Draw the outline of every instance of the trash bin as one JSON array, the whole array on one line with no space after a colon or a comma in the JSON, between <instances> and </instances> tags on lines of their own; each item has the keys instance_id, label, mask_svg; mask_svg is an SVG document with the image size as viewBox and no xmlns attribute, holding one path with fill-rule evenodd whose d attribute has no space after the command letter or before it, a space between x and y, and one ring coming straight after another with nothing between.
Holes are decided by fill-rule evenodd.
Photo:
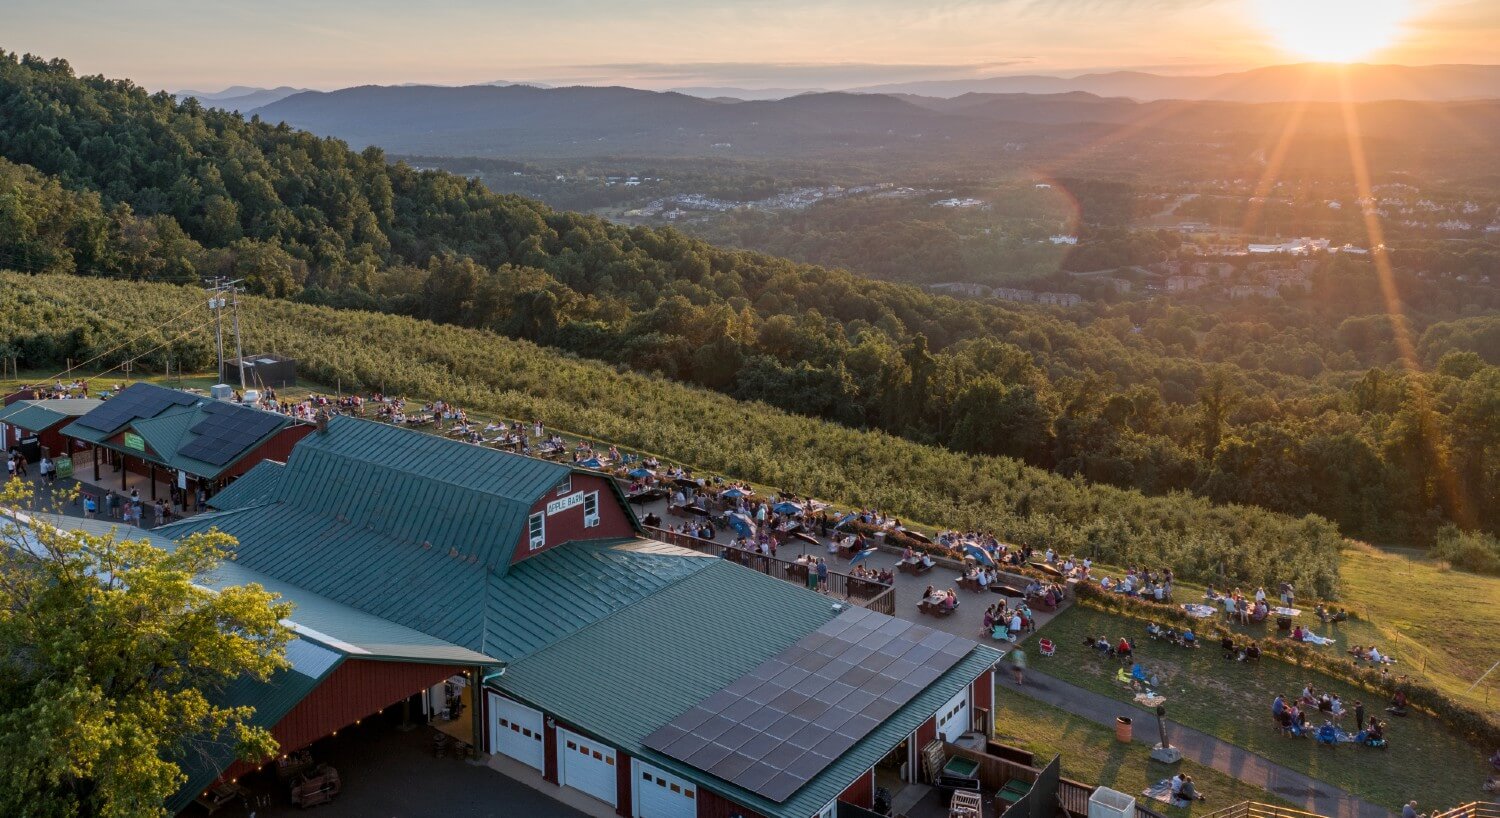
<instances>
[{"instance_id":1,"label":"trash bin","mask_svg":"<svg viewBox=\"0 0 1500 818\"><path fill-rule=\"evenodd\" d=\"M1131 743L1133 732L1133 725L1132 718L1122 716L1116 718L1116 725L1115 732L1117 740L1124 743Z\"/></svg>"}]
</instances>

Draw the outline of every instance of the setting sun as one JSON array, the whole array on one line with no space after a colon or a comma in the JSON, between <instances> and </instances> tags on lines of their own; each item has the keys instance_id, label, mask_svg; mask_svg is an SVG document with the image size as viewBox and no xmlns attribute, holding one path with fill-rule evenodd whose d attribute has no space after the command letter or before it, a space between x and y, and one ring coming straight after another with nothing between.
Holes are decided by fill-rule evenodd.
<instances>
[{"instance_id":1,"label":"setting sun","mask_svg":"<svg viewBox=\"0 0 1500 818\"><path fill-rule=\"evenodd\" d=\"M1346 62L1361 59L1393 43L1400 36L1412 10L1408 0L1256 0L1261 19L1278 46L1289 53L1313 60L1328 62Z\"/></svg>"}]
</instances>

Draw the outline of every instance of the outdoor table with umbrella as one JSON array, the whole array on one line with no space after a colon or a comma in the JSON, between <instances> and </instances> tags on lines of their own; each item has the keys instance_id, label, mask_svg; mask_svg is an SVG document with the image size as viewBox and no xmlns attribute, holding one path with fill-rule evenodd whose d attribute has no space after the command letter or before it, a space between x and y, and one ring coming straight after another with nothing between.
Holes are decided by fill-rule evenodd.
<instances>
[{"instance_id":1,"label":"outdoor table with umbrella","mask_svg":"<svg viewBox=\"0 0 1500 818\"><path fill-rule=\"evenodd\" d=\"M801 505L788 501L783 500L773 505L772 510L779 514L790 515L799 515L803 513L803 509Z\"/></svg>"},{"instance_id":2,"label":"outdoor table with umbrella","mask_svg":"<svg viewBox=\"0 0 1500 818\"><path fill-rule=\"evenodd\" d=\"M649 469L642 467L638 467L629 471L628 474L631 478L640 479L655 477L655 472Z\"/></svg>"},{"instance_id":3,"label":"outdoor table with umbrella","mask_svg":"<svg viewBox=\"0 0 1500 818\"><path fill-rule=\"evenodd\" d=\"M751 496L752 492L736 487L731 487L720 493L720 497L731 500Z\"/></svg>"},{"instance_id":4,"label":"outdoor table with umbrella","mask_svg":"<svg viewBox=\"0 0 1500 818\"><path fill-rule=\"evenodd\" d=\"M754 521L747 515L741 512L729 512L726 516L727 523L732 528L742 537L754 537L756 528Z\"/></svg>"},{"instance_id":5,"label":"outdoor table with umbrella","mask_svg":"<svg viewBox=\"0 0 1500 818\"><path fill-rule=\"evenodd\" d=\"M700 481L684 477L679 477L674 480L676 485L687 488L701 488L702 484Z\"/></svg>"}]
</instances>

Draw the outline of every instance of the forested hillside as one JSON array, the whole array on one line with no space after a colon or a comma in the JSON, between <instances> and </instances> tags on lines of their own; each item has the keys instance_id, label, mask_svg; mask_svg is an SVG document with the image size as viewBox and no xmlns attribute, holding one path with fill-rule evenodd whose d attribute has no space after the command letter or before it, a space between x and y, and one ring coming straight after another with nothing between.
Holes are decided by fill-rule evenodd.
<instances>
[{"instance_id":1,"label":"forested hillside","mask_svg":"<svg viewBox=\"0 0 1500 818\"><path fill-rule=\"evenodd\" d=\"M680 463L858 507L877 507L904 519L992 532L1005 540L1052 547L1122 564L1172 565L1179 574L1211 582L1265 583L1291 578L1304 591L1327 597L1337 592L1340 538L1332 525L1318 517L1293 518L1250 507L1221 506L1184 494L1156 497L1059 477L1006 458L959 454L873 431L863 432L590 361L486 332L391 316L249 298L243 307L243 324L257 347L295 356L305 374L322 382L428 400L440 397L471 409L519 419L539 419L554 427L596 437ZM135 282L96 287L76 276L0 274L0 337L21 345L36 365L99 356L102 367L139 355L141 366L212 368L214 348L197 288Z\"/></svg>"},{"instance_id":2,"label":"forested hillside","mask_svg":"<svg viewBox=\"0 0 1500 818\"><path fill-rule=\"evenodd\" d=\"M711 388L738 398L966 452L1012 456L1056 472L1161 494L1180 490L1299 514L1321 513L1359 537L1427 539L1445 522L1500 529L1500 319L1489 313L1447 321L1383 317L1386 301L1367 265L1334 265L1315 284L1314 292L1363 294L1304 320L1273 305L1244 310L1231 320L1159 305L1066 313L955 300L754 253L721 250L669 230L631 229L488 191L463 177L389 164L377 148L355 153L340 142L147 93L126 81L74 77L67 63L0 53L0 201L0 262L28 272L70 272L137 280L190 282L215 273L238 277L262 295L400 314L492 331ZM78 337L18 333L7 338L28 366L57 359L60 345L88 346L87 330ZM1413 335L1424 372L1395 365L1408 335Z\"/></svg>"}]
</instances>

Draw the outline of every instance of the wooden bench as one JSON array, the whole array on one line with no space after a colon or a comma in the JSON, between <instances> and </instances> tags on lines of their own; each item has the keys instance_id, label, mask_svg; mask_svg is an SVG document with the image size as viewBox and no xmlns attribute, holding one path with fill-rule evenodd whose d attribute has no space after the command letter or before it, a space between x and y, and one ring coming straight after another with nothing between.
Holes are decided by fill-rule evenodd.
<instances>
[{"instance_id":1,"label":"wooden bench","mask_svg":"<svg viewBox=\"0 0 1500 818\"><path fill-rule=\"evenodd\" d=\"M973 577L960 577L957 581L957 586L969 591L978 593L982 592L986 589L979 584L978 579Z\"/></svg>"}]
</instances>

